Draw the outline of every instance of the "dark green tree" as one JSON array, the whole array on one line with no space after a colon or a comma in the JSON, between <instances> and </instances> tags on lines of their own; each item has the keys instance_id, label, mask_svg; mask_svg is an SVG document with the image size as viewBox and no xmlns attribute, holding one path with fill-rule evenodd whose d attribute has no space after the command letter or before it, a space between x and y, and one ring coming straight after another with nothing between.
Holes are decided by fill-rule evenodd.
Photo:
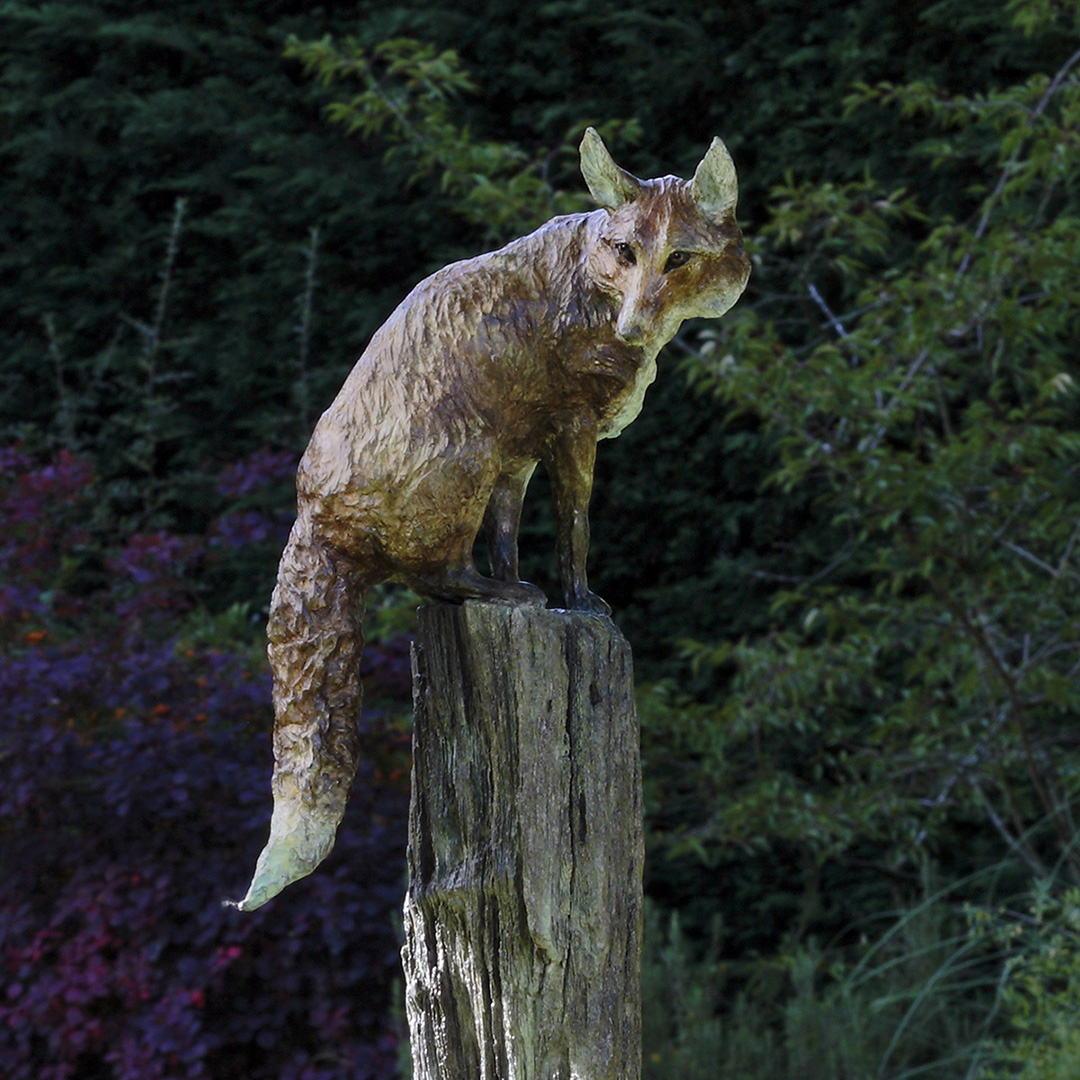
<instances>
[{"instance_id":1,"label":"dark green tree","mask_svg":"<svg viewBox=\"0 0 1080 1080\"><path fill-rule=\"evenodd\" d=\"M801 291L743 306L700 350L692 375L735 409L760 417L778 452L768 484L781 501L792 491L807 500L808 521L781 546L731 564L731 572L771 583L770 623L762 632L686 647L695 664L718 680L720 704L689 707L653 694L647 745L658 829L655 874L668 900L683 894L711 879L728 902L740 900L759 912L758 926L735 922L744 943L843 926L877 909L918 901L928 865L955 887L975 873L969 896L982 895L988 867L1000 887L1080 878L1075 819L1080 671L1080 467L1077 287L1073 266L1080 221L1075 123L1080 94L1075 50L1056 70L976 94L952 94L931 80L859 87L847 98L852 117L885 105L922 128L928 183L905 190L869 178L845 183L789 181L773 190L771 219L757 234L765 272L786 275ZM956 219L931 212L936 173L967 176L965 215ZM1036 33L1053 17L1034 4L1016 9ZM1075 22L1050 22L1071 51L1080 43ZM766 891L764 879L782 873L786 903Z\"/></svg>"}]
</instances>

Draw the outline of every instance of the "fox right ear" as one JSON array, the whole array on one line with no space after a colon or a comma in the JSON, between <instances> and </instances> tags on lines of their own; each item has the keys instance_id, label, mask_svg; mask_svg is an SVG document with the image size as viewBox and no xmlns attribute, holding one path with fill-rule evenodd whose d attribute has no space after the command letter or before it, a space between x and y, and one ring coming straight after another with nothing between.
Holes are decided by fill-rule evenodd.
<instances>
[{"instance_id":1,"label":"fox right ear","mask_svg":"<svg viewBox=\"0 0 1080 1080\"><path fill-rule=\"evenodd\" d=\"M738 194L737 176L731 156L722 140L716 136L698 167L692 181L693 194L704 216L715 221L722 221L735 210Z\"/></svg>"},{"instance_id":2,"label":"fox right ear","mask_svg":"<svg viewBox=\"0 0 1080 1080\"><path fill-rule=\"evenodd\" d=\"M615 211L633 200L640 194L641 184L638 179L615 163L598 133L591 126L585 131L580 147L581 170L590 192L597 203L611 211Z\"/></svg>"}]
</instances>

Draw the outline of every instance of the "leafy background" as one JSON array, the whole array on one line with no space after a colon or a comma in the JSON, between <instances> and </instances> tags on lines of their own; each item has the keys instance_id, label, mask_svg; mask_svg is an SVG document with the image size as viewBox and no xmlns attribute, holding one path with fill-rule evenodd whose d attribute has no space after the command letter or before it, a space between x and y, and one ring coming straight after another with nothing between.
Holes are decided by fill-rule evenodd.
<instances>
[{"instance_id":1,"label":"leafy background","mask_svg":"<svg viewBox=\"0 0 1080 1080\"><path fill-rule=\"evenodd\" d=\"M312 426L373 331L416 280L443 264L506 241L554 213L586 208L574 152L585 123L598 124L619 160L639 175L689 174L714 133L722 133L740 166L741 211L756 269L747 296L721 324L688 326L666 352L642 418L601 452L593 508L592 578L633 643L639 673L649 850L644 1064L647 1077L1075 1077L1080 863L1075 842L1080 655L1077 343L1078 10L1049 0L703 5L684 0L337 3L20 3L0 3L0 701L0 1070L14 1078L391 1078L406 1066L395 984L407 790L409 597L382 589L372 604L362 771L336 852L321 872L252 917L219 905L240 893L266 831L270 720L261 626L292 502L291 471ZM540 476L522 528L526 575L551 591L553 522Z\"/></svg>"}]
</instances>

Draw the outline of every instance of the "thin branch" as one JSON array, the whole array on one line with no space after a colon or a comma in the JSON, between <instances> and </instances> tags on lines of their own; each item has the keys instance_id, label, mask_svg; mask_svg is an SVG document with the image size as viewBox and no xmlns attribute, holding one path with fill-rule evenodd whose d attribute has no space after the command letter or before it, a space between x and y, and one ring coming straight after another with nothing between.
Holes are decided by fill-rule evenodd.
<instances>
[{"instance_id":1,"label":"thin branch","mask_svg":"<svg viewBox=\"0 0 1080 1080\"><path fill-rule=\"evenodd\" d=\"M969 268L974 248L985 232L994 209L1004 190L1020 152L1019 145L1014 151L1002 170L994 190L984 205L983 215L976 229L971 243L960 264L958 275L963 276ZM1080 60L1080 49L1066 61L1055 75L1037 106L1029 115L1025 123L1026 127L1030 128L1047 107L1069 72Z\"/></svg>"},{"instance_id":2,"label":"thin branch","mask_svg":"<svg viewBox=\"0 0 1080 1080\"><path fill-rule=\"evenodd\" d=\"M149 365L148 384L152 390L155 380L156 356L159 350L165 321L173 272L179 248L179 242L187 199L183 198L176 198L173 221L170 230L165 262L161 274L162 282L153 322L147 327L143 329L146 336L145 355Z\"/></svg>"},{"instance_id":3,"label":"thin branch","mask_svg":"<svg viewBox=\"0 0 1080 1080\"><path fill-rule=\"evenodd\" d=\"M849 337L848 333L838 318L831 310L814 284L810 283L808 287L809 294L825 315L829 324L837 333L842 338Z\"/></svg>"},{"instance_id":4,"label":"thin branch","mask_svg":"<svg viewBox=\"0 0 1080 1080\"><path fill-rule=\"evenodd\" d=\"M994 535L994 539L1001 545L1045 572L1053 578L1057 578L1065 575L1074 576L1068 572L1068 563L1080 533L1080 521L1077 525L1070 537L1057 567L1046 562L1019 545L1004 538L1003 534L1012 522L1011 520L1003 525Z\"/></svg>"},{"instance_id":5,"label":"thin branch","mask_svg":"<svg viewBox=\"0 0 1080 1080\"><path fill-rule=\"evenodd\" d=\"M1027 720L1027 708L1019 693L1015 673L998 653L986 629L986 621L977 610L974 621L966 608L956 606L955 610L976 645L984 653L1002 684L1012 709L1012 715L1018 731L1030 781L1035 792L1046 811L1053 821L1060 841L1066 846L1070 839L1057 821L1057 812L1060 808L1060 803L1047 784L1054 770L1048 765L1045 776L1036 763L1036 756Z\"/></svg>"},{"instance_id":6,"label":"thin branch","mask_svg":"<svg viewBox=\"0 0 1080 1080\"><path fill-rule=\"evenodd\" d=\"M967 781L978 798L991 823L1010 849L1016 851L1032 872L1042 879L1048 876L1048 870L1035 853L1018 837L1013 836L1005 823L997 813L990 801L982 790L978 780L975 776L968 776Z\"/></svg>"},{"instance_id":7,"label":"thin branch","mask_svg":"<svg viewBox=\"0 0 1080 1080\"><path fill-rule=\"evenodd\" d=\"M998 709L996 719L972 752L963 756L952 773L946 780L938 794L933 800L920 800L920 804L932 810L942 805L948 798L956 784L962 779L968 779L974 787L978 780L974 768L990 755L988 741L996 735L1008 720L1008 711L1004 706ZM928 827L924 827L916 836L915 843L919 846L928 834Z\"/></svg>"},{"instance_id":8,"label":"thin branch","mask_svg":"<svg viewBox=\"0 0 1080 1080\"><path fill-rule=\"evenodd\" d=\"M861 441L859 445L860 452L868 452L876 449L884 435L886 430L885 420L903 394L910 385L929 356L929 349L924 349L913 362L901 383L884 408L882 420L875 427L873 435Z\"/></svg>"},{"instance_id":9,"label":"thin branch","mask_svg":"<svg viewBox=\"0 0 1080 1080\"><path fill-rule=\"evenodd\" d=\"M75 440L71 396L64 377L64 355L60 346L53 313L44 316L44 324L48 341L48 353L53 362L59 407L58 411L61 434L65 447L74 448Z\"/></svg>"},{"instance_id":10,"label":"thin branch","mask_svg":"<svg viewBox=\"0 0 1080 1080\"><path fill-rule=\"evenodd\" d=\"M941 377L936 365L931 365L927 372L933 380L936 400L938 405L938 411L943 433L947 438L951 438L953 434L952 425L949 418L947 404L942 386Z\"/></svg>"},{"instance_id":11,"label":"thin branch","mask_svg":"<svg viewBox=\"0 0 1080 1080\"><path fill-rule=\"evenodd\" d=\"M1000 536L995 537L1001 545L1055 578L1059 576L1060 571L1018 545Z\"/></svg>"},{"instance_id":12,"label":"thin branch","mask_svg":"<svg viewBox=\"0 0 1080 1080\"><path fill-rule=\"evenodd\" d=\"M1066 547L1059 564L1058 572L1061 573L1070 559L1074 548L1080 535L1080 519L1077 524L1067 543Z\"/></svg>"},{"instance_id":13,"label":"thin branch","mask_svg":"<svg viewBox=\"0 0 1080 1080\"><path fill-rule=\"evenodd\" d=\"M309 243L307 250L307 263L305 275L305 289L299 301L300 313L300 321L296 328L299 340L298 373L298 391L302 429L305 435L310 429L310 403L308 367L313 296L315 287L319 234L319 225L311 227Z\"/></svg>"},{"instance_id":14,"label":"thin branch","mask_svg":"<svg viewBox=\"0 0 1080 1080\"><path fill-rule=\"evenodd\" d=\"M1059 70L1049 85L1043 97L1031 115L1029 122L1038 118L1046 108L1070 70L1080 62L1080 49L1065 62Z\"/></svg>"},{"instance_id":15,"label":"thin branch","mask_svg":"<svg viewBox=\"0 0 1080 1080\"><path fill-rule=\"evenodd\" d=\"M753 569L746 569L736 565L735 569L742 574L760 580L783 584L813 584L825 578L851 557L855 546L854 541L848 540L843 547L825 567L811 575L788 575Z\"/></svg>"}]
</instances>

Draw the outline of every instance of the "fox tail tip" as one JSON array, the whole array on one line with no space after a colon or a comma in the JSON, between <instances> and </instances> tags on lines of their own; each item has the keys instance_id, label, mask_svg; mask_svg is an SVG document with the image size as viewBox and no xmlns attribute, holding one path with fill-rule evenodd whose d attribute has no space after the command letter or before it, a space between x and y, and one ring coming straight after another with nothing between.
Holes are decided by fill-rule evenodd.
<instances>
[{"instance_id":1,"label":"fox tail tip","mask_svg":"<svg viewBox=\"0 0 1080 1080\"><path fill-rule=\"evenodd\" d=\"M226 905L245 912L255 911L294 882L312 873L332 849L340 814L333 814L327 819L312 814L311 808L298 807L278 801L275 806L271 821L270 837L258 858L252 880L244 897L237 901L225 901Z\"/></svg>"}]
</instances>

